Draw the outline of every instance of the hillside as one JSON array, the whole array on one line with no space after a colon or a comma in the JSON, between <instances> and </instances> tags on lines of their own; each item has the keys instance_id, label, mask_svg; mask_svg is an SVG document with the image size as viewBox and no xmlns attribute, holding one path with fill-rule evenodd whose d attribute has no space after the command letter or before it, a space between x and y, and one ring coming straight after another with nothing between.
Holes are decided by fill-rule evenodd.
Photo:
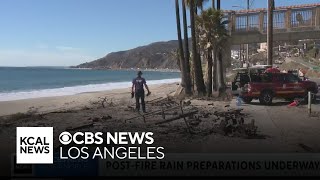
<instances>
[{"instance_id":1,"label":"hillside","mask_svg":"<svg viewBox=\"0 0 320 180\"><path fill-rule=\"evenodd\" d=\"M156 69L154 68L163 69L178 69L176 57L176 52L178 48L178 41L174 40L173 41L163 42L158 42L125 51L114 52L107 55L106 56L91 62L84 63L74 67L77 68L87 68L102 69L106 69L110 68L115 69L123 68L121 69L134 68L149 68Z\"/></svg>"}]
</instances>

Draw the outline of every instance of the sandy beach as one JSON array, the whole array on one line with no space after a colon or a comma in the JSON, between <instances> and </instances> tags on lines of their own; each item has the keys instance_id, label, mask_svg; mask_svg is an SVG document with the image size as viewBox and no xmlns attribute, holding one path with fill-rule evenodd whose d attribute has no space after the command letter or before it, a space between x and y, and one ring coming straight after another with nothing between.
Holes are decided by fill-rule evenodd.
<instances>
[{"instance_id":1,"label":"sandy beach","mask_svg":"<svg viewBox=\"0 0 320 180\"><path fill-rule=\"evenodd\" d=\"M126 131L133 132L150 131L156 134L157 143L166 146L168 150L176 152L288 152L300 152L305 150L298 146L302 143L314 150L311 152L320 152L320 147L317 142L317 138L309 137L320 137L317 128L320 124L318 116L308 117L305 104L295 108L287 108L288 102L276 99L273 106L262 106L254 100L251 104L244 104L240 107L236 106L235 97L228 99L201 98L181 99L172 96L178 87L178 83L167 84L151 85L150 89L152 94L145 99L148 114L143 116L135 111L135 99L131 99L130 88L98 92L91 92L67 96L39 98L4 102L0 102L0 137L11 136L14 143L15 127L54 127L55 133L60 133L66 130L81 130L110 132L115 131ZM242 119L245 127L257 127L256 134L248 136L245 132L225 133L224 121L230 118ZM170 110L182 102L186 103L184 113L196 110L196 114L187 117L189 125L187 127L182 118L162 124L156 123L176 117L181 113L179 109ZM320 107L317 103L313 108L315 112L320 111ZM168 110L163 117L162 109Z\"/></svg>"},{"instance_id":2,"label":"sandy beach","mask_svg":"<svg viewBox=\"0 0 320 180\"><path fill-rule=\"evenodd\" d=\"M317 128L320 124L319 116L309 117L305 105L293 108L286 107L288 103L281 100L275 100L273 106L261 106L257 101L237 107L235 97L228 99L201 98L181 99L172 96L178 87L178 83L167 84L151 85L150 89L152 94L145 99L147 110L150 114L142 115L135 111L135 99L131 99L130 88L98 92L91 92L67 96L39 98L4 102L0 102L0 138L8 136L14 139L15 127L54 127L55 133L60 133L66 130L81 130L110 132L115 131L128 131L133 132L150 131L156 134L157 143L164 145L169 149L175 152L297 152L305 151L298 145L302 143L314 152L320 152L320 147L316 137L320 138L320 134ZM243 118L244 128L257 127L256 135L249 135L241 131L234 133L226 132L224 121L233 119L237 121ZM169 110L178 106L182 102L186 103L184 113L196 110L196 114L187 117L188 127L182 118L166 123L158 124L160 122L176 117L181 113L179 109ZM315 112L320 112L320 106L317 104L312 107ZM164 110L169 112L160 113Z\"/></svg>"},{"instance_id":3,"label":"sandy beach","mask_svg":"<svg viewBox=\"0 0 320 180\"><path fill-rule=\"evenodd\" d=\"M134 103L134 99L131 99L131 88L127 88L123 89L117 89L105 91L97 92L90 92L73 95L66 96L48 97L28 99L11 101L4 101L0 102L0 116L3 116L18 113L25 113L29 111L35 111L39 113L46 113L54 111L58 111L72 109L79 109L91 106L95 102L99 101L100 99L106 97L109 101L113 101L115 103L119 103L119 102L124 104L129 103ZM146 97L146 101L155 98L164 96L175 91L177 87L177 83L170 84L150 85L150 91L153 93L148 97Z\"/></svg>"},{"instance_id":4,"label":"sandy beach","mask_svg":"<svg viewBox=\"0 0 320 180\"><path fill-rule=\"evenodd\" d=\"M288 102L275 99L274 106L260 106L257 100L249 104L244 104L240 107L236 106L235 98L222 100L203 98L179 99L168 95L176 91L179 85L175 84L163 84L149 86L152 94L146 98L147 106L147 111L152 113L142 115L134 110L135 102L131 97L129 89L123 89L90 93L85 93L69 96L41 98L4 102L0 102L0 143L7 145L0 147L1 154L0 158L4 163L4 167L10 167L10 158L15 149L15 141L16 127L54 127L54 147L59 146L58 134L65 131L72 132L153 132L155 140L154 146L164 146L166 153L304 153L315 153L320 152L320 147L318 141L320 134L318 129L320 125L319 116L309 117L305 105L292 108L287 107ZM227 122L231 122L237 120L235 132L226 129ZM314 112L320 112L320 107L318 103L314 105ZM187 114L188 112L195 113L188 115L185 119L180 117L183 113ZM183 102L183 112L181 112L179 103ZM101 98L106 98L103 108ZM162 110L168 110L164 114ZM169 110L176 107L179 109ZM8 116L2 115L15 114Z\"/></svg>"}]
</instances>

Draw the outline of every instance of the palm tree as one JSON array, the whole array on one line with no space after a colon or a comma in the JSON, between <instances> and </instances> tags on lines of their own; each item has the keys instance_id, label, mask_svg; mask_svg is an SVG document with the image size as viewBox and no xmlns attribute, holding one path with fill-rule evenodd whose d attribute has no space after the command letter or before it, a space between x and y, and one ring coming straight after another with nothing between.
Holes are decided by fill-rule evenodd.
<instances>
[{"instance_id":1,"label":"palm tree","mask_svg":"<svg viewBox=\"0 0 320 180\"><path fill-rule=\"evenodd\" d=\"M186 69L185 64L186 66L185 60L183 48L182 43L181 30L180 17L180 13L179 4L178 0L175 0L176 14L177 33L178 37L179 49L180 67L181 73L181 86L185 88L186 86Z\"/></svg>"},{"instance_id":2,"label":"palm tree","mask_svg":"<svg viewBox=\"0 0 320 180\"><path fill-rule=\"evenodd\" d=\"M203 77L202 65L201 64L201 59L199 59L197 48L196 34L195 23L195 5L194 0L190 0L190 16L192 40L192 46L193 62L195 77L195 82L198 94L199 95L203 95L206 93L205 88Z\"/></svg>"},{"instance_id":3,"label":"palm tree","mask_svg":"<svg viewBox=\"0 0 320 180\"><path fill-rule=\"evenodd\" d=\"M186 4L185 0L182 0L183 16L184 35L184 42L185 54L186 78L185 77L186 83L186 88L185 90L186 94L191 95L192 93L192 83L191 79L190 62L189 44L188 30L187 19Z\"/></svg>"},{"instance_id":4,"label":"palm tree","mask_svg":"<svg viewBox=\"0 0 320 180\"><path fill-rule=\"evenodd\" d=\"M212 52L213 68L213 75L212 79L213 77L212 84L212 89L216 91L217 90L216 86L217 88L217 54L216 56L217 52L213 50ZM215 0L212 0L212 7L210 8L215 9Z\"/></svg>"},{"instance_id":5,"label":"palm tree","mask_svg":"<svg viewBox=\"0 0 320 180\"><path fill-rule=\"evenodd\" d=\"M218 73L219 71L219 76L218 76L220 81L219 88L219 92L220 94L225 91L225 85L223 73L224 69L223 70L222 54L222 50L224 50L220 48L215 52L218 52L218 59L219 67L217 67ZM220 16L217 20L218 23L223 26L223 29L225 29L225 27L222 21L223 14L221 12ZM217 0L217 10L220 11L221 5L221 0ZM221 34L219 34L226 37L228 36L226 30L223 30L223 33L225 33L225 35ZM229 22L225 21L223 21L227 23ZM224 39L223 36L222 39Z\"/></svg>"},{"instance_id":6,"label":"palm tree","mask_svg":"<svg viewBox=\"0 0 320 180\"><path fill-rule=\"evenodd\" d=\"M196 27L199 34L199 45L202 50L206 55L207 60L207 64L206 69L207 67L206 78L206 87L207 95L210 97L212 94L212 75L213 77L212 70L212 56L213 48L211 40L212 42L212 30L211 30L213 26L210 19L211 18L210 11L206 10L208 11L202 11L201 15L197 16L196 19Z\"/></svg>"},{"instance_id":7,"label":"palm tree","mask_svg":"<svg viewBox=\"0 0 320 180\"><path fill-rule=\"evenodd\" d=\"M198 15L198 10L199 8L202 12L204 8L203 8L205 3L209 1L210 0L194 0L194 2L193 2L195 6L194 10L195 9L194 13L195 11L195 15ZM199 57L197 57L201 62L201 50L199 46L198 47L199 38L198 33L196 30L196 34L197 50L197 54L195 54ZM191 1L192 0L185 0L188 7L190 7Z\"/></svg>"},{"instance_id":8,"label":"palm tree","mask_svg":"<svg viewBox=\"0 0 320 180\"><path fill-rule=\"evenodd\" d=\"M222 21L223 17L223 13L221 11L210 8L210 9L203 11L200 16L197 17L197 28L200 34L200 46L207 52L208 62L208 70L207 68L208 73L207 86L212 86L212 63L213 51L218 53L219 69L220 75L219 73L220 83L220 88L225 88L224 80L223 75L222 53L222 44L226 41L228 37L227 30L225 27L226 24L230 22L226 21L228 20ZM213 87L207 87L208 93L209 94Z\"/></svg>"},{"instance_id":9,"label":"palm tree","mask_svg":"<svg viewBox=\"0 0 320 180\"><path fill-rule=\"evenodd\" d=\"M198 14L198 7L202 12L204 4L210 0L194 0L194 3L195 7L196 7L194 12L197 14ZM185 0L188 7L190 7L191 1L193 0Z\"/></svg>"}]
</instances>

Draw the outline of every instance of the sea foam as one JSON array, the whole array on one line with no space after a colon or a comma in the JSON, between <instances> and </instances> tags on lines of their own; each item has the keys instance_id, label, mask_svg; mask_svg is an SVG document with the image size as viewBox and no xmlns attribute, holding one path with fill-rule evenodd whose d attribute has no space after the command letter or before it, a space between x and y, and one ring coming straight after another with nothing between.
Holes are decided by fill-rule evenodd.
<instances>
[{"instance_id":1,"label":"sea foam","mask_svg":"<svg viewBox=\"0 0 320 180\"><path fill-rule=\"evenodd\" d=\"M27 99L45 97L53 97L60 96L73 95L81 93L92 92L106 91L107 90L122 89L131 87L132 83L130 82L109 82L111 83L99 84L93 84L77 86L50 89L32 90L26 91L14 92L0 93L0 101L9 101ZM178 79L171 79L155 80L151 80L146 83L149 85L155 85L162 84L179 82L181 79L177 78Z\"/></svg>"}]
</instances>

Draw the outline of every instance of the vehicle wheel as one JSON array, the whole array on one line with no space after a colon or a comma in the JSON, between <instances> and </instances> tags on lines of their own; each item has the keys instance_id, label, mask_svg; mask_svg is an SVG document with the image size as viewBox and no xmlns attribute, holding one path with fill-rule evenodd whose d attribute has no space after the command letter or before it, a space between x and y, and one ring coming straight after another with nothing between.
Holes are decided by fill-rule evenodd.
<instances>
[{"instance_id":1,"label":"vehicle wheel","mask_svg":"<svg viewBox=\"0 0 320 180\"><path fill-rule=\"evenodd\" d=\"M252 102L251 101L254 99L249 97L245 97L244 96L243 101L248 104Z\"/></svg>"},{"instance_id":2,"label":"vehicle wheel","mask_svg":"<svg viewBox=\"0 0 320 180\"><path fill-rule=\"evenodd\" d=\"M260 103L266 105L271 105L272 103L273 97L272 92L268 91L266 91L262 93L259 99Z\"/></svg>"}]
</instances>

